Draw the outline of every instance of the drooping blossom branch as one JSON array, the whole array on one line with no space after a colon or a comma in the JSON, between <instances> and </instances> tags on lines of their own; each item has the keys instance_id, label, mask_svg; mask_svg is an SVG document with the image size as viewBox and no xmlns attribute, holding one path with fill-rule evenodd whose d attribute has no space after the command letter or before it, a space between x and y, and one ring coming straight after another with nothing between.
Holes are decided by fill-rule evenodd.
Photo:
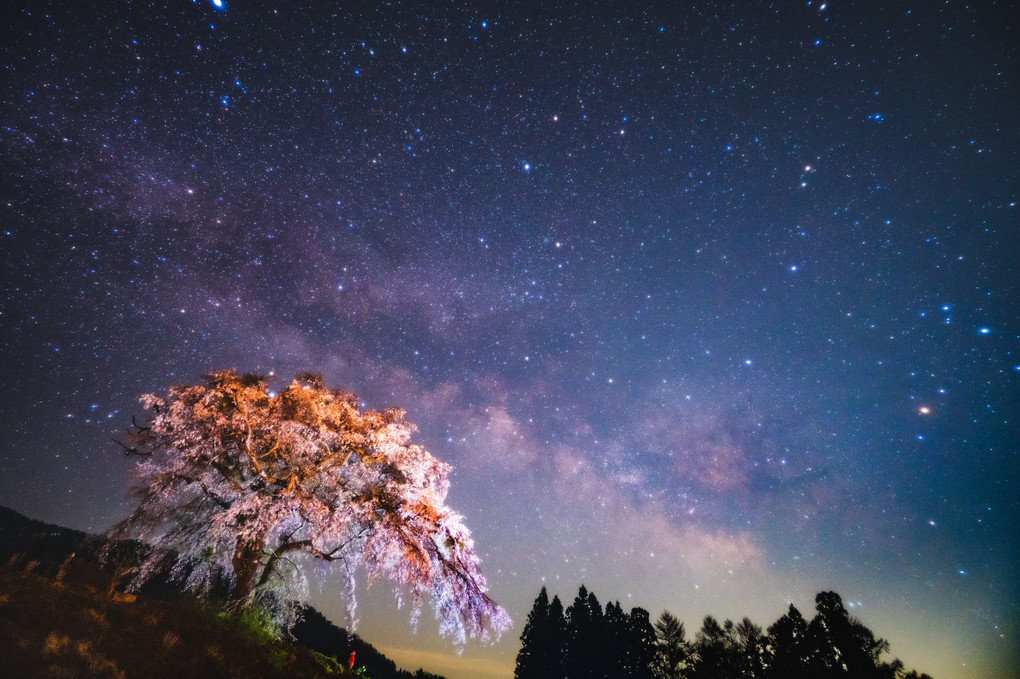
<instances>
[{"instance_id":1,"label":"drooping blossom branch","mask_svg":"<svg viewBox=\"0 0 1020 679\"><path fill-rule=\"evenodd\" d=\"M510 618L489 596L469 532L461 516L446 506L449 467L409 440L414 428L400 409L362 412L353 393L326 389L320 375L301 373L280 395L273 395L263 377L221 371L208 374L204 385L171 387L167 396L144 395L140 401L154 414L151 422L130 432L130 442L119 444L138 460L132 492L139 502L133 514L112 531L116 537L138 537L154 546L140 572L141 578L170 554L192 583L208 583L215 573L228 577L233 602L252 603L261 590L283 583L279 566L301 556L338 568L348 594L348 608L353 623L355 576L363 568L369 582L387 578L409 595L415 620L423 600L430 597L442 632L461 645L469 638L485 639L510 627Z\"/></svg>"}]
</instances>

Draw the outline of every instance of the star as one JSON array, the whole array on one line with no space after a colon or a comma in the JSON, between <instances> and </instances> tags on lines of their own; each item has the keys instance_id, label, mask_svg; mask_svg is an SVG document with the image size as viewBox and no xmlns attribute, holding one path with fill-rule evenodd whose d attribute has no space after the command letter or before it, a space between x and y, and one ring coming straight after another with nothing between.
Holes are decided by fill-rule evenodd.
<instances>
[{"instance_id":1,"label":"star","mask_svg":"<svg viewBox=\"0 0 1020 679\"><path fill-rule=\"evenodd\" d=\"M350 2L330 13L309 2L183 3L177 13L138 3L94 11L84 2L41 14L29 0L14 0L2 104L0 341L3 406L0 501L43 521L102 528L125 518L128 467L117 467L108 442L140 415L139 398L226 368L272 376L276 395L298 371L314 370L373 409L402 408L419 428L409 437L452 467L450 496L476 537L492 590L522 626L544 573L566 599L597 568L600 597L679 615L691 632L705 615L748 616L767 630L787 597L809 618L817 582L843 594L897 653L937 677L1006 679L1003 645L978 620L1008 623L1018 545L1007 529L1015 524L1013 401L1020 364L1009 342L1020 318L1014 303L1016 234L1006 226L1017 201L1005 179L1015 176L1014 87L1001 61L1014 47L993 6L941 4L937 22L910 12L863 12L821 2L729 13L715 9L644 16L626 8L610 14L508 2L497 16L458 0L415 10L399 3ZM365 611L365 628L391 630L387 644L445 660L448 647L408 632L393 611ZM519 633L477 651L499 676L511 676ZM461 658L436 671L452 679L478 676ZM960 620L925 612L952 609L963 596L975 615ZM311 596L338 615L340 594L326 586ZM966 448L980 463L963 470L951 451Z\"/></svg>"}]
</instances>

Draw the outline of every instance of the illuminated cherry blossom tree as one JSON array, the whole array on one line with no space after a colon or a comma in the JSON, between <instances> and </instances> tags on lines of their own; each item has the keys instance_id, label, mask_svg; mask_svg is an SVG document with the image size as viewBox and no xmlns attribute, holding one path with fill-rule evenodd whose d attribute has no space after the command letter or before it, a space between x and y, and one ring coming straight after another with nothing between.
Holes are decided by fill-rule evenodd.
<instances>
[{"instance_id":1,"label":"illuminated cherry blossom tree","mask_svg":"<svg viewBox=\"0 0 1020 679\"><path fill-rule=\"evenodd\" d=\"M362 412L353 393L326 389L319 375L302 373L278 396L269 390L265 378L222 370L206 376L205 385L172 387L166 397L147 395L140 400L154 414L147 426L137 426L124 449L139 457L133 492L140 502L132 515L113 530L117 537L136 537L154 546L139 571L140 582L169 556L175 563L175 574L202 592L217 575L230 580L231 600L245 606L299 573L300 560L311 558L341 578L346 588L349 615L353 624L355 575L363 568L369 584L382 577L392 582L399 601L408 596L414 622L428 593L442 633L461 645L469 638L485 639L510 627L509 615L488 596L473 543L462 517L445 505L450 467L408 440L414 428L400 409Z\"/></svg>"}]
</instances>

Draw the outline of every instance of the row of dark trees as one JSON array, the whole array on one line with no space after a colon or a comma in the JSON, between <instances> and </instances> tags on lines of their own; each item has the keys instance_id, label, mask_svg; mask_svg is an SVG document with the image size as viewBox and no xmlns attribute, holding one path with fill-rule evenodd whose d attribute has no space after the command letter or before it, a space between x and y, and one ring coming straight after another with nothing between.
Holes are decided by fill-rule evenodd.
<instances>
[{"instance_id":1,"label":"row of dark trees","mask_svg":"<svg viewBox=\"0 0 1020 679\"><path fill-rule=\"evenodd\" d=\"M667 611L653 624L647 611L636 607L626 614L617 601L601 605L596 596L582 585L575 600L565 611L557 595L550 601L545 587L539 592L522 634L522 647L517 656L515 679L803 679L931 679L928 675L906 670L898 659L887 662L881 658L890 646L848 613L836 592L820 592L816 598L816 615L809 623L794 606L765 631L746 617L738 623L727 620L721 624L713 616L707 616L691 641L687 639L684 624Z\"/></svg>"}]
</instances>

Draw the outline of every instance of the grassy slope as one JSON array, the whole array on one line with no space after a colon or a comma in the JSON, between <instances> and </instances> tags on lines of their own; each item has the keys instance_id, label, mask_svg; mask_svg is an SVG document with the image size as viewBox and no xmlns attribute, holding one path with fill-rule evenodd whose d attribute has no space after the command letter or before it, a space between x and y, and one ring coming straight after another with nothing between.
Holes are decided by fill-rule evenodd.
<instances>
[{"instance_id":1,"label":"grassy slope","mask_svg":"<svg viewBox=\"0 0 1020 679\"><path fill-rule=\"evenodd\" d=\"M181 594L177 587L155 579L142 589L148 596L129 603L109 595L120 567L131 563L130 550L101 567L95 555L100 543L85 533L28 518L0 505L0 679L50 676L200 677L347 676L329 657L346 662L352 650L357 652L357 667L365 667L370 679L444 679L421 670L413 673L402 670L368 643L331 623L313 608L304 606L302 618L292 631L298 643L282 645L267 636L257 620L224 614L220 604L199 604Z\"/></svg>"},{"instance_id":2,"label":"grassy slope","mask_svg":"<svg viewBox=\"0 0 1020 679\"><path fill-rule=\"evenodd\" d=\"M150 677L154 679L188 677L332 677L354 676L329 659L304 648L273 641L253 616L241 616L184 598L173 603L139 597L134 601L113 600L89 572L70 572L60 581L20 570L0 568L0 677Z\"/></svg>"}]
</instances>

